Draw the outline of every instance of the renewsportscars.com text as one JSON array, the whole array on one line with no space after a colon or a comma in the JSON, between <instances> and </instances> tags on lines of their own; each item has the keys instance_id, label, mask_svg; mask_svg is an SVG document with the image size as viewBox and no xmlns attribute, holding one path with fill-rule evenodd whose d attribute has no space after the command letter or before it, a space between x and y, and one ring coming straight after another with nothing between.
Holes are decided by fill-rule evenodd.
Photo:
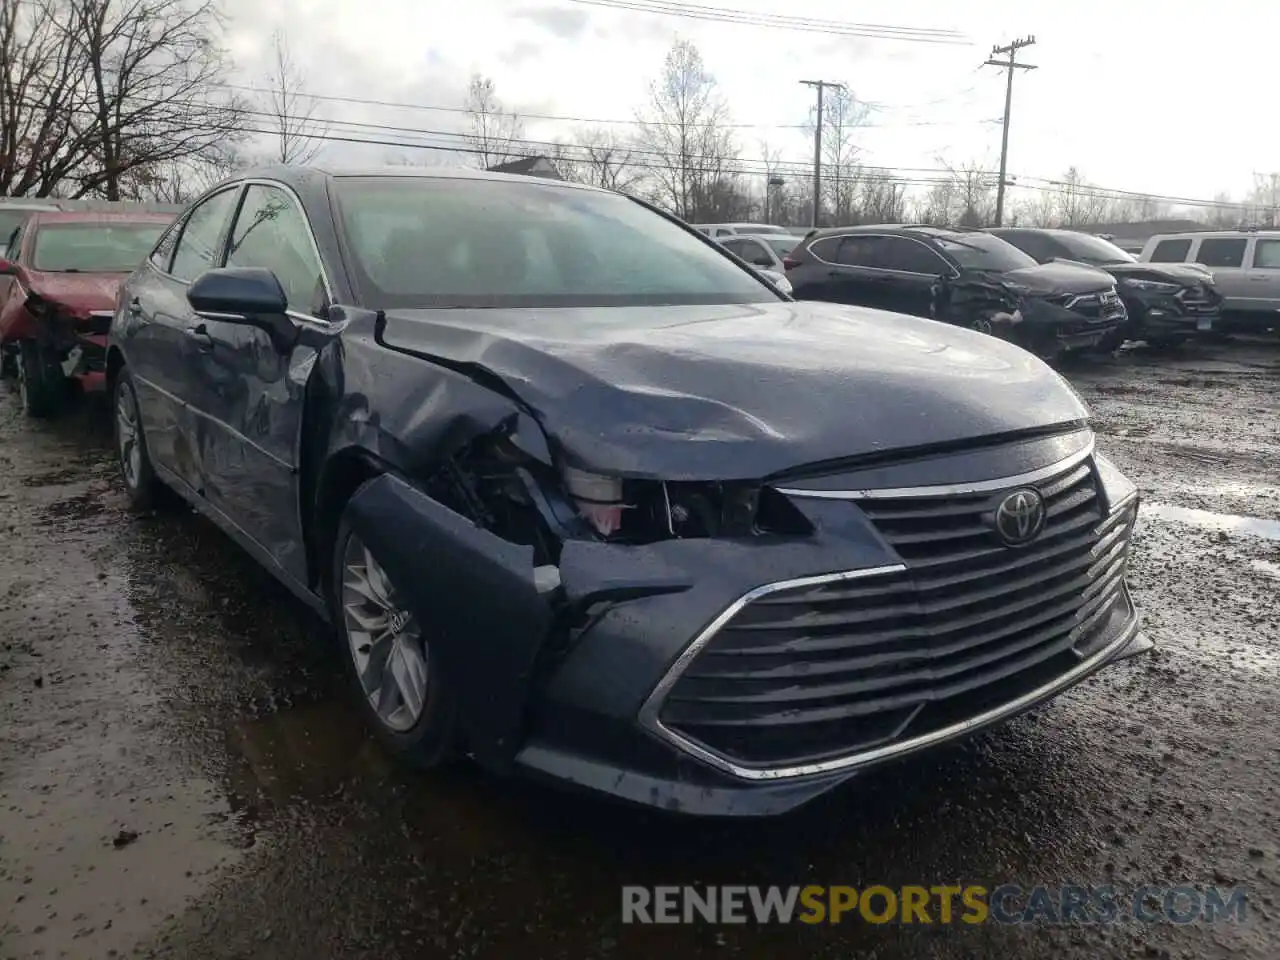
<instances>
[{"instance_id":1,"label":"renewsportscars.com text","mask_svg":"<svg viewBox=\"0 0 1280 960\"><path fill-rule=\"evenodd\" d=\"M622 919L624 923L661 924L711 923L716 924L764 924L861 922L875 924L1019 924L1028 923L1095 924L1172 922L1177 924L1246 920L1247 890L1239 888L1146 885L1124 894L1113 886L1022 886L1007 884L990 888L980 885L836 886L623 886L622 891Z\"/></svg>"}]
</instances>

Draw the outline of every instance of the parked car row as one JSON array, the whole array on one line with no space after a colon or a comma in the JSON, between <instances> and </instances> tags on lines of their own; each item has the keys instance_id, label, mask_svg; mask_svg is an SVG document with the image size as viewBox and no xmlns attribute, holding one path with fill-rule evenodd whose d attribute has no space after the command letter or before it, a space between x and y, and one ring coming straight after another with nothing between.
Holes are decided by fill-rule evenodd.
<instances>
[{"instance_id":1,"label":"parked car row","mask_svg":"<svg viewBox=\"0 0 1280 960\"><path fill-rule=\"evenodd\" d=\"M754 265L643 202L593 187L485 172L409 168L348 174L289 167L245 173L214 188L163 230L118 291L105 355L121 481L133 505L147 506L163 485L213 521L331 624L360 709L387 749L427 767L460 750L497 772L521 771L684 813L763 816L797 807L874 765L970 734L1054 697L1102 668L1148 649L1125 579L1138 492L1095 448L1086 408L1062 378L1028 352L976 331L848 304L797 301L763 280ZM965 299L1010 316L1024 310L1055 337L1074 336L1083 311L1049 300L1064 288L1108 315L1102 274L1070 265L1027 266L1025 255L989 234L899 230L822 231L786 259L792 276L874 291L873 272L913 275L880 303L955 320ZM912 271L880 258L902 241L938 261ZM20 280L45 263L35 238L22 242Z\"/></svg>"},{"instance_id":2,"label":"parked car row","mask_svg":"<svg viewBox=\"0 0 1280 960\"><path fill-rule=\"evenodd\" d=\"M1155 346L1170 347L1221 329L1224 307L1244 302L1223 297L1216 270L1199 263L1178 264L1142 262L1104 238L1072 230L1019 228L955 229L924 225L894 224L812 230L799 240L775 226L765 233L758 224L700 225L726 249L768 275L784 272L794 297L863 306L941 320L1011 340L1048 359L1078 351L1110 352L1126 340L1143 340ZM1280 266L1280 237L1277 233L1274 254L1267 238L1232 238L1233 249L1267 263L1273 257ZM1156 240L1149 246L1169 259L1188 252L1191 240L1175 239L1176 249ZM1212 258L1224 256L1210 236L1208 247ZM1280 280L1280 270L1266 274Z\"/></svg>"}]
</instances>

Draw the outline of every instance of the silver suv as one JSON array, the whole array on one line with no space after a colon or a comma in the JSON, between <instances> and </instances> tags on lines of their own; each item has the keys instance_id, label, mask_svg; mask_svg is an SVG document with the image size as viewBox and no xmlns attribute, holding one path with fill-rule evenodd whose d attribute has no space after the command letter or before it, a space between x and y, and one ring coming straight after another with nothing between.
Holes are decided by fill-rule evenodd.
<instances>
[{"instance_id":1,"label":"silver suv","mask_svg":"<svg viewBox=\"0 0 1280 960\"><path fill-rule=\"evenodd\" d=\"M1240 231L1242 230L1156 235L1147 241L1140 257L1140 261L1152 263L1197 263L1211 271L1218 290L1224 297L1223 311L1229 326L1239 329L1264 329L1280 327L1280 230Z\"/></svg>"}]
</instances>

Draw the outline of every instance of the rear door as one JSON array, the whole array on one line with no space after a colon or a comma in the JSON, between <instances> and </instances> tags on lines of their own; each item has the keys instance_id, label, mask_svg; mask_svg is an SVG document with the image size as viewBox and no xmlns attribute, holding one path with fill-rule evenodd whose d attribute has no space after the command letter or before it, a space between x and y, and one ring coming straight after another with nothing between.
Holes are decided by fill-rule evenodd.
<instances>
[{"instance_id":1,"label":"rear door","mask_svg":"<svg viewBox=\"0 0 1280 960\"><path fill-rule=\"evenodd\" d=\"M238 184L210 195L164 235L151 257L125 286L116 331L137 388L141 416L150 455L155 463L173 473L197 495L204 489L198 447L189 410L196 384L191 375L202 347L190 334L194 315L185 296L189 282L208 269L218 265L234 205L240 191Z\"/></svg>"},{"instance_id":2,"label":"rear door","mask_svg":"<svg viewBox=\"0 0 1280 960\"><path fill-rule=\"evenodd\" d=\"M933 291L940 277L951 270L948 264L940 255L921 242L906 236L876 237L875 262L887 279L883 289L883 308L906 314L928 318L932 315Z\"/></svg>"},{"instance_id":3,"label":"rear door","mask_svg":"<svg viewBox=\"0 0 1280 960\"><path fill-rule=\"evenodd\" d=\"M1259 309L1258 303L1263 299L1263 292L1256 289L1245 268L1254 238L1243 236L1199 238L1190 254L1191 262L1200 263L1212 269L1217 287L1225 299L1224 308L1231 310L1244 310Z\"/></svg>"},{"instance_id":4,"label":"rear door","mask_svg":"<svg viewBox=\"0 0 1280 960\"><path fill-rule=\"evenodd\" d=\"M1280 310L1280 237L1259 237L1254 238L1247 273L1248 301L1254 310Z\"/></svg>"},{"instance_id":5,"label":"rear door","mask_svg":"<svg viewBox=\"0 0 1280 960\"><path fill-rule=\"evenodd\" d=\"M297 487L300 439L305 389L316 358L316 347L300 344L282 354L263 330L244 324L198 316L193 319L205 345L198 355L197 387L193 393L193 412L199 421L200 452L207 500L277 562L294 579L305 584L307 574ZM329 326L322 318L331 295L309 221L296 195L279 184L254 181L247 185L226 246L226 267L262 267L274 273L287 294L290 316L295 323L325 334Z\"/></svg>"}]
</instances>

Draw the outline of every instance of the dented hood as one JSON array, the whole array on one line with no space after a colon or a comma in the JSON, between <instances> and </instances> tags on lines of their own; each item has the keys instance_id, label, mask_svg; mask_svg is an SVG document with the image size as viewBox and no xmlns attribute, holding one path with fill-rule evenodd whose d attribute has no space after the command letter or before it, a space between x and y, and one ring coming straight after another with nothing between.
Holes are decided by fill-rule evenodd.
<instances>
[{"instance_id":1,"label":"dented hood","mask_svg":"<svg viewBox=\"0 0 1280 960\"><path fill-rule=\"evenodd\" d=\"M30 290L42 298L59 304L71 313L85 315L92 311L113 310L120 285L127 278L128 274L106 273L79 273L28 271Z\"/></svg>"},{"instance_id":2,"label":"dented hood","mask_svg":"<svg viewBox=\"0 0 1280 960\"><path fill-rule=\"evenodd\" d=\"M1112 288L1115 280L1107 273L1099 269L1072 262L1051 262L1005 272L1001 276L1005 279L1026 287L1035 295L1044 296L1091 293Z\"/></svg>"},{"instance_id":3,"label":"dented hood","mask_svg":"<svg viewBox=\"0 0 1280 960\"><path fill-rule=\"evenodd\" d=\"M1023 349L977 333L914 317L823 303L781 302L767 304L569 309L399 311L388 314L379 337L384 346L438 360L513 394L530 409L569 464L613 475L672 479L755 479L819 461L957 441L1085 419L1087 411L1059 375Z\"/></svg>"}]
</instances>

